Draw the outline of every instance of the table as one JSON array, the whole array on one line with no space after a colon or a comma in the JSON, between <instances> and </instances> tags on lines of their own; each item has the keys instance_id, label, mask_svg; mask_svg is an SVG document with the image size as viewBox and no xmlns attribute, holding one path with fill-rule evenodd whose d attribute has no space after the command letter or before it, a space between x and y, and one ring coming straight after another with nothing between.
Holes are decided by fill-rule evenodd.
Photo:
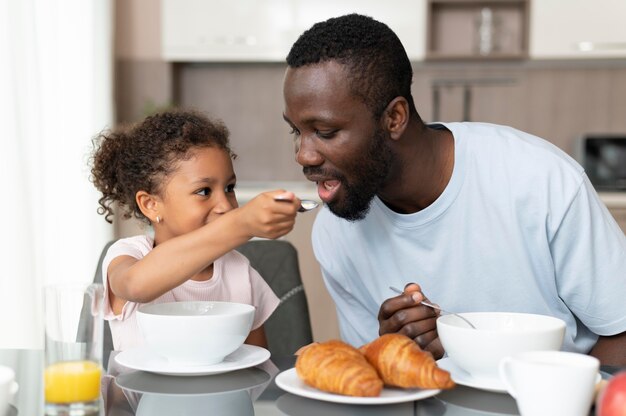
<instances>
[{"instance_id":1,"label":"table","mask_svg":"<svg viewBox=\"0 0 626 416\"><path fill-rule=\"evenodd\" d=\"M190 414L212 414L244 416L248 415L263 416L285 415L302 416L324 415L395 416L448 416L469 415L474 416L515 415L519 414L514 400L507 394L492 393L461 386L433 397L415 402L372 406L339 404L309 399L286 393L274 384L274 378L279 372L294 367L295 357L274 357L260 366L217 375L194 377L173 377L130 370L117 367L113 357L118 353L112 352L108 374L103 380L103 393L102 406L105 416L124 416ZM43 352L39 350L0 350L0 364L9 365L15 369L20 388L14 406L10 408L8 415L41 415L43 407L42 379L43 365ZM607 377L625 368L602 366L603 376Z\"/></svg>"}]
</instances>

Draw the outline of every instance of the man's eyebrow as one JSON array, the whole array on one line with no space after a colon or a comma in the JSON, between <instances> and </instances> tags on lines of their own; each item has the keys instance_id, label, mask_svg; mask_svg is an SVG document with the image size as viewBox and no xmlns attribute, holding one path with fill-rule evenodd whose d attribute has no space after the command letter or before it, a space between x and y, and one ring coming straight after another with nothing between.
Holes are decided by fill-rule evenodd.
<instances>
[{"instance_id":1,"label":"man's eyebrow","mask_svg":"<svg viewBox=\"0 0 626 416\"><path fill-rule=\"evenodd\" d=\"M333 122L333 118L329 117L317 116L313 117L306 118L302 120L302 124L306 125L307 124L312 124L316 122L327 123L329 124ZM284 114L283 113L283 118L286 122L292 126L294 126L294 123Z\"/></svg>"}]
</instances>

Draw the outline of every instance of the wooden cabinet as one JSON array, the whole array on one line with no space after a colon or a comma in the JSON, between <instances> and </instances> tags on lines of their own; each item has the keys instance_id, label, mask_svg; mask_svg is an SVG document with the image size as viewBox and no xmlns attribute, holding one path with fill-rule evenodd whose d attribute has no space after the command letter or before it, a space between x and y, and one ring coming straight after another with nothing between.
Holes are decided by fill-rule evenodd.
<instances>
[{"instance_id":1,"label":"wooden cabinet","mask_svg":"<svg viewBox=\"0 0 626 416\"><path fill-rule=\"evenodd\" d=\"M624 21L626 14L626 1L620 0L533 0L531 8L529 53L532 59L580 59L618 57L626 57L626 25Z\"/></svg>"},{"instance_id":2,"label":"wooden cabinet","mask_svg":"<svg viewBox=\"0 0 626 416\"><path fill-rule=\"evenodd\" d=\"M427 39L426 58L430 60L468 59L474 60L493 59L519 59L527 57L528 45L528 28L529 0L429 0L427 11Z\"/></svg>"}]
</instances>

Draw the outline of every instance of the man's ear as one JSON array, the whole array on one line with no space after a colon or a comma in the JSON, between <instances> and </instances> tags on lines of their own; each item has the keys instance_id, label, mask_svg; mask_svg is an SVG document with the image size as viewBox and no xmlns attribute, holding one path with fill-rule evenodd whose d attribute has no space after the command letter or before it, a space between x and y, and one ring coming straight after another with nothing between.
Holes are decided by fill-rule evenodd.
<instances>
[{"instance_id":1,"label":"man's ear","mask_svg":"<svg viewBox=\"0 0 626 416\"><path fill-rule=\"evenodd\" d=\"M391 138L395 140L399 139L402 136L408 125L410 112L408 102L404 97L398 96L391 101L387 106L383 114L383 125L389 133Z\"/></svg>"},{"instance_id":2,"label":"man's ear","mask_svg":"<svg viewBox=\"0 0 626 416\"><path fill-rule=\"evenodd\" d=\"M136 193L135 199L138 206L143 215L149 219L153 223L157 223L157 217L162 217L162 214L159 212L160 208L160 199L158 196L150 194L142 190L141 190Z\"/></svg>"}]
</instances>

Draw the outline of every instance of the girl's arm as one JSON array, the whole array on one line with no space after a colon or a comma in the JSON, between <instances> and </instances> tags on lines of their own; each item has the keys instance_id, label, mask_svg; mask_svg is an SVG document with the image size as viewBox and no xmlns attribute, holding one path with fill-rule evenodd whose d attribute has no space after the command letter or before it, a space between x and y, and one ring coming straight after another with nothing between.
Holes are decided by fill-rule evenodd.
<instances>
[{"instance_id":1,"label":"girl's arm","mask_svg":"<svg viewBox=\"0 0 626 416\"><path fill-rule=\"evenodd\" d=\"M147 303L155 299L206 269L218 258L247 241L254 236L275 239L292 230L300 202L294 195L292 203L274 200L275 196L284 194L284 191L275 191L259 195L244 206L230 211L198 229L186 234L168 240L158 245L142 259L138 260L128 256L121 256L113 259L107 270L109 286L112 294L111 305L115 313L121 312L121 308L126 301L141 303Z\"/></svg>"},{"instance_id":2,"label":"girl's arm","mask_svg":"<svg viewBox=\"0 0 626 416\"><path fill-rule=\"evenodd\" d=\"M267 348L267 341L263 325L262 325L256 329L251 331L249 335L245 341L246 344L255 345L260 347Z\"/></svg>"}]
</instances>

